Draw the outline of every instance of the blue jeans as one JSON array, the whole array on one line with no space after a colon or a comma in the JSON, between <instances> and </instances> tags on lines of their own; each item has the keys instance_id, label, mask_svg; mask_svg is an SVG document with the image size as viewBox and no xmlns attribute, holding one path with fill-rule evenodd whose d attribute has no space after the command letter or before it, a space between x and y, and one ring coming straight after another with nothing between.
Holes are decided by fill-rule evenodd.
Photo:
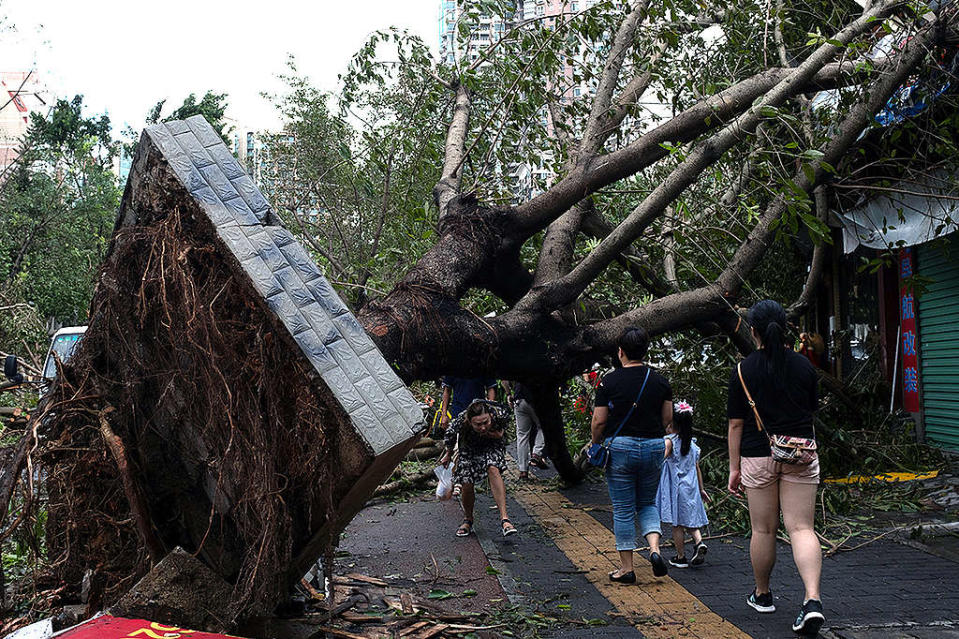
<instances>
[{"instance_id":1,"label":"blue jeans","mask_svg":"<svg viewBox=\"0 0 959 639\"><path fill-rule=\"evenodd\" d=\"M655 502L664 459L665 445L663 438L640 438L623 436L614 438L610 445L610 461L606 473L610 498L612 503L614 528L617 550L627 551L636 549L636 521L637 515L643 537L651 533L661 533L659 509Z\"/></svg>"}]
</instances>

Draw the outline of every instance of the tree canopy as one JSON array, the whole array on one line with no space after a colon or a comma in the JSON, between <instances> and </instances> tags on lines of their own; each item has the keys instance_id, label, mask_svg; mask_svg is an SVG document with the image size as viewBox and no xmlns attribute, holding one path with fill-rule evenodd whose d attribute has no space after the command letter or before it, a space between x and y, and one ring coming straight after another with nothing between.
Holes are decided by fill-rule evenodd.
<instances>
[{"instance_id":1,"label":"tree canopy","mask_svg":"<svg viewBox=\"0 0 959 639\"><path fill-rule=\"evenodd\" d=\"M735 307L770 295L799 310L815 285L824 242L830 241L827 214L844 184L861 184L865 166L878 167L877 159L906 155L928 168L933 143L952 150L949 134L956 100L947 91L929 111L895 128L882 127L876 115L900 109L904 83L934 93L935 76L951 61L956 8L881 2L864 9L855 2L650 3L609 0L555 16L516 16L514 2L461 2L451 63L434 61L422 41L396 30L375 34L353 60L335 100L297 81L285 99L291 179L277 202L321 224L297 226L335 273L382 250L368 238L360 254L334 235L347 219L369 231L377 200L411 228L409 247L382 274L377 293L357 299L361 321L409 380L451 373L538 380L544 388L537 411L552 418L549 386L608 356L620 331L638 323L655 335L679 331L724 336L746 349L750 341ZM420 182L411 201L395 198L393 175L366 163L377 157ZM476 47L492 13L511 19L513 26L492 44ZM342 196L315 197L318 185L346 167L369 180L332 180ZM313 121L330 142L311 147L301 129ZM921 131L913 148L900 148L896 139L909 128ZM433 206L420 212L424 182L433 184ZM937 151L940 165L950 153Z\"/></svg>"}]
</instances>

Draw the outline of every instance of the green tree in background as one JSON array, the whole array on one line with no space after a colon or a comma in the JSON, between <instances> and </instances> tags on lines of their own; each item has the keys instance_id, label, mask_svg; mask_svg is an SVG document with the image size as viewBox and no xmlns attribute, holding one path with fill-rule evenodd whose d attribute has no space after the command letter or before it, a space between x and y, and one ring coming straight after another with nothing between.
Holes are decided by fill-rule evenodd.
<instances>
[{"instance_id":1,"label":"green tree in background","mask_svg":"<svg viewBox=\"0 0 959 639\"><path fill-rule=\"evenodd\" d=\"M146 119L147 124L152 124L174 120L181 120L196 115L202 115L219 134L229 146L230 142L227 137L230 131L225 119L225 113L228 106L228 93L216 93L208 90L198 102L195 93L190 93L180 106L165 116L161 117L167 99L160 100L151 110Z\"/></svg>"},{"instance_id":2,"label":"green tree in background","mask_svg":"<svg viewBox=\"0 0 959 639\"><path fill-rule=\"evenodd\" d=\"M228 93L218 93L208 90L198 102L195 93L190 93L181 105L168 114L163 115L163 109L167 102L166 98L159 100L146 115L145 121L147 125L174 120L181 120L196 115L202 115L226 143L228 147L232 146L228 136L232 129L226 121L225 114L228 107ZM127 126L123 133L123 137L126 141L123 145L123 154L128 157L134 157L142 130Z\"/></svg>"},{"instance_id":3,"label":"green tree in background","mask_svg":"<svg viewBox=\"0 0 959 639\"><path fill-rule=\"evenodd\" d=\"M430 87L431 81L415 74L401 74L395 85L381 82L357 91L348 102L318 90L300 74L291 60L288 74L281 76L288 88L282 96L271 96L285 123L283 132L261 135L262 149L255 162L247 158L248 168L289 228L297 231L356 309L372 296L393 286L401 274L430 247L434 238L431 188L437 179L444 138L439 124L443 110L437 99L444 97ZM355 126L361 116L363 125Z\"/></svg>"},{"instance_id":4,"label":"green tree in background","mask_svg":"<svg viewBox=\"0 0 959 639\"><path fill-rule=\"evenodd\" d=\"M59 100L46 118L34 115L24 141L24 154L0 191L0 305L34 309L38 318L53 318L64 324L84 323L94 283L94 278L112 233L119 193L111 167L117 148L110 135L110 122L107 116L84 117L82 95L69 100ZM22 351L21 321L12 322L13 315L6 312L0 325L0 351ZM36 324L29 322L29 335L36 339Z\"/></svg>"}]
</instances>

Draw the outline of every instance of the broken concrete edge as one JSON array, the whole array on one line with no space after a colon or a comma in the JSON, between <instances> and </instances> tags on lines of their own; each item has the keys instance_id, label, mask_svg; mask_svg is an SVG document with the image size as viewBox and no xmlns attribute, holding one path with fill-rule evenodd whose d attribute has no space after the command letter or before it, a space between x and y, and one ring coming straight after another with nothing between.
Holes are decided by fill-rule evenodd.
<instances>
[{"instance_id":1,"label":"broken concrete edge","mask_svg":"<svg viewBox=\"0 0 959 639\"><path fill-rule=\"evenodd\" d=\"M279 222L263 196L205 119L198 115L183 121L164 122L147 128L140 141L150 140L212 223L217 236L269 308L278 317L298 347L345 410L353 426L377 456L417 435L424 425L422 411L406 387L298 241ZM119 223L126 225L136 221L120 207Z\"/></svg>"},{"instance_id":2,"label":"broken concrete edge","mask_svg":"<svg viewBox=\"0 0 959 639\"><path fill-rule=\"evenodd\" d=\"M214 611L222 612L228 608L233 587L194 556L178 546L172 550L117 602L107 610L108 614L119 617L148 619L169 625L213 632L223 632L231 628L230 622L218 616Z\"/></svg>"}]
</instances>

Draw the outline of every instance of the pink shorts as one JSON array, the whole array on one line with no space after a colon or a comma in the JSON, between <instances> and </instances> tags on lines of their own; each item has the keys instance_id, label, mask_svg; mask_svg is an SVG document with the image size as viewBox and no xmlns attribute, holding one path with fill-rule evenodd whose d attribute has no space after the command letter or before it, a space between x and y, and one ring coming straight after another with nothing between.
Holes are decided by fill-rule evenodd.
<instances>
[{"instance_id":1,"label":"pink shorts","mask_svg":"<svg viewBox=\"0 0 959 639\"><path fill-rule=\"evenodd\" d=\"M756 489L765 488L779 481L803 484L818 485L820 472L818 457L810 465L793 465L774 462L771 457L741 457L741 482L743 487Z\"/></svg>"}]
</instances>

